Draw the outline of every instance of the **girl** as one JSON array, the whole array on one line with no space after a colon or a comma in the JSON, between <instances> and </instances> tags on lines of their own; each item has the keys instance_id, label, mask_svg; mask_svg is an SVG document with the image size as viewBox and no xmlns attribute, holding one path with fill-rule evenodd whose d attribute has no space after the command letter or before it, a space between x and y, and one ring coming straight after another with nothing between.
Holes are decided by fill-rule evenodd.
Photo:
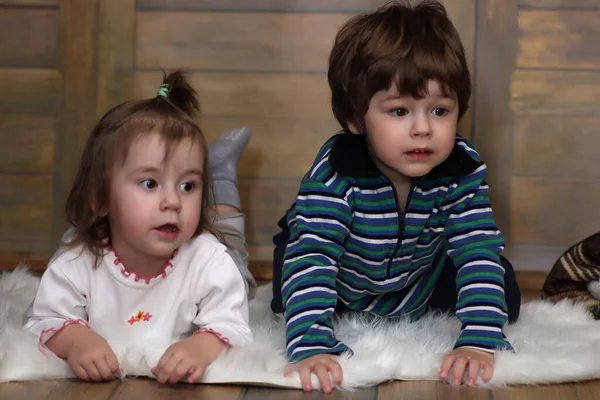
<instances>
[{"instance_id":1,"label":"girl","mask_svg":"<svg viewBox=\"0 0 600 400\"><path fill-rule=\"evenodd\" d=\"M249 131L245 129L225 133L211 148L210 167L214 168L215 185L210 193L209 159L204 135L195 122L199 107L196 94L179 70L165 77L155 98L124 103L110 110L92 131L83 153L78 173L67 202L67 217L73 228L63 249L54 256L42 278L35 299L25 317L25 329L39 336L40 348L47 348L66 361L81 380L111 380L119 371L118 361L108 343L162 345L168 348L152 371L159 383L176 383L186 376L189 383L196 382L220 353L231 345L242 346L251 341L252 335L248 323L247 292L256 285L247 270L247 256L243 234L243 216L239 211L235 172L238 159L249 138ZM222 228L227 249L214 236ZM213 196L215 207L209 208L207 200ZM211 224L214 215L219 221Z\"/></svg>"}]
</instances>

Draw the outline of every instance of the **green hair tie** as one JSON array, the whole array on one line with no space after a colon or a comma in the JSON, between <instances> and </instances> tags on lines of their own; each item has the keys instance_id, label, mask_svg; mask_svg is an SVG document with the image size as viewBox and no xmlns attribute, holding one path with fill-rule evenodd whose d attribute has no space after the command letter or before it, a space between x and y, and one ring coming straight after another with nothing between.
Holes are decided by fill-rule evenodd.
<instances>
[{"instance_id":1,"label":"green hair tie","mask_svg":"<svg viewBox=\"0 0 600 400\"><path fill-rule=\"evenodd\" d=\"M168 84L162 84L158 90L157 92L157 96L162 97L166 99L168 99L170 90Z\"/></svg>"}]
</instances>

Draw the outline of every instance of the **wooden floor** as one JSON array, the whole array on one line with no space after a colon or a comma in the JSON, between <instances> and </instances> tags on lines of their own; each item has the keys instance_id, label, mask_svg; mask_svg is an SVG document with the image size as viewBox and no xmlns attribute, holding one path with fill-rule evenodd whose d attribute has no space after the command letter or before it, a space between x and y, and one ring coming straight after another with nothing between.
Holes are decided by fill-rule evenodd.
<instances>
[{"instance_id":1,"label":"wooden floor","mask_svg":"<svg viewBox=\"0 0 600 400\"><path fill-rule=\"evenodd\" d=\"M600 398L600 380L571 384L553 385L532 387L518 386L499 389L463 388L454 388L442 382L400 382L386 383L376 387L353 392L334 392L328 396L320 392L306 393L299 390L292 390L250 387L211 385L160 385L149 379L132 379L98 384L67 380L26 383L8 383L0 384L0 399L4 400L21 399L34 400L38 399L59 400L84 399L88 400L123 399L174 399L239 400L269 400L281 399L285 400L318 399L372 400L391 399L413 400L432 399L449 400L453 399L470 400L520 400L595 400Z\"/></svg>"},{"instance_id":2,"label":"wooden floor","mask_svg":"<svg viewBox=\"0 0 600 400\"><path fill-rule=\"evenodd\" d=\"M450 400L454 399L469 400L592 400L600 399L600 380L570 384L535 386L515 386L498 389L469 388L465 387L455 388L445 383L425 381L392 382L354 392L334 392L328 396L320 392L306 393L299 390L294 390L222 385L189 385L185 384L169 385L160 385L150 379L139 378L98 384L81 382L74 380L43 381L24 383L0 383L0 400L22 399L33 400L39 399L58 400L84 399L88 400L127 399L167 399L246 400L291 400L314 399L374 400L391 399L413 400L430 399ZM532 291L522 293L524 300L537 298L539 293Z\"/></svg>"}]
</instances>

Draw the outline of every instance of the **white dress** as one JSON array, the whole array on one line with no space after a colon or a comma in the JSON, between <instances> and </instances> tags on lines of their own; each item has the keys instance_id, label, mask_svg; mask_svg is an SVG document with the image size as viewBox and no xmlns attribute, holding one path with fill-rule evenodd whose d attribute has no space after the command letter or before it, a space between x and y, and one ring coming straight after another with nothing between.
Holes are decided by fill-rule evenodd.
<instances>
[{"instance_id":1,"label":"white dress","mask_svg":"<svg viewBox=\"0 0 600 400\"><path fill-rule=\"evenodd\" d=\"M248 323L248 302L243 279L238 269L222 244L212 234L203 234L180 246L161 274L149 279L140 278L126 270L114 252L106 251L98 267L94 268L94 257L87 251L77 248L65 251L50 263L42 278L35 298L25 316L24 329L38 336L40 346L63 327L73 323L85 325L103 337L112 345L127 346L145 343L161 346L167 346L186 338L199 330L212 332L222 340L234 346L242 346L252 341L252 335Z\"/></svg>"}]
</instances>

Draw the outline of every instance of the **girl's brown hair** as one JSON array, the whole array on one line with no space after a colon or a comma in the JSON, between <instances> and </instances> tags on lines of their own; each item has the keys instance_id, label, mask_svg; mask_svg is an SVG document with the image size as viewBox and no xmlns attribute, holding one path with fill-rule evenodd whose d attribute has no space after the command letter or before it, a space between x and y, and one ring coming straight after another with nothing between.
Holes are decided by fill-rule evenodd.
<instances>
[{"instance_id":1,"label":"girl's brown hair","mask_svg":"<svg viewBox=\"0 0 600 400\"><path fill-rule=\"evenodd\" d=\"M389 89L394 83L401 94L422 98L427 93L427 80L437 80L447 96L456 95L459 107L459 119L467 111L471 92L471 80L463 46L458 33L449 18L443 5L437 1L425 0L412 6L408 0L400 1L396 0L370 14L356 16L348 21L338 32L329 60L328 80L332 95L332 111L344 130L348 131L350 123L354 124L361 132L365 133L364 118L371 99L376 92Z\"/></svg>"},{"instance_id":2,"label":"girl's brown hair","mask_svg":"<svg viewBox=\"0 0 600 400\"><path fill-rule=\"evenodd\" d=\"M83 244L96 258L96 266L105 248L110 246L110 227L108 217L99 215L99 210L107 209L110 193L110 178L112 169L116 163L124 163L131 144L139 136L151 133L159 133L166 144L167 156L174 145L184 138L190 138L199 144L203 154L202 207L199 223L194 233L194 237L206 231L217 234L211 223L208 210L211 180L209 171L207 146L204 134L195 121L199 114L199 102L196 94L183 71L178 70L166 75L163 71L163 82L156 97L147 99L127 101L113 108L104 115L92 131L84 148L76 177L66 203L66 215L68 223L74 228L74 236L63 245L72 248Z\"/></svg>"}]
</instances>

